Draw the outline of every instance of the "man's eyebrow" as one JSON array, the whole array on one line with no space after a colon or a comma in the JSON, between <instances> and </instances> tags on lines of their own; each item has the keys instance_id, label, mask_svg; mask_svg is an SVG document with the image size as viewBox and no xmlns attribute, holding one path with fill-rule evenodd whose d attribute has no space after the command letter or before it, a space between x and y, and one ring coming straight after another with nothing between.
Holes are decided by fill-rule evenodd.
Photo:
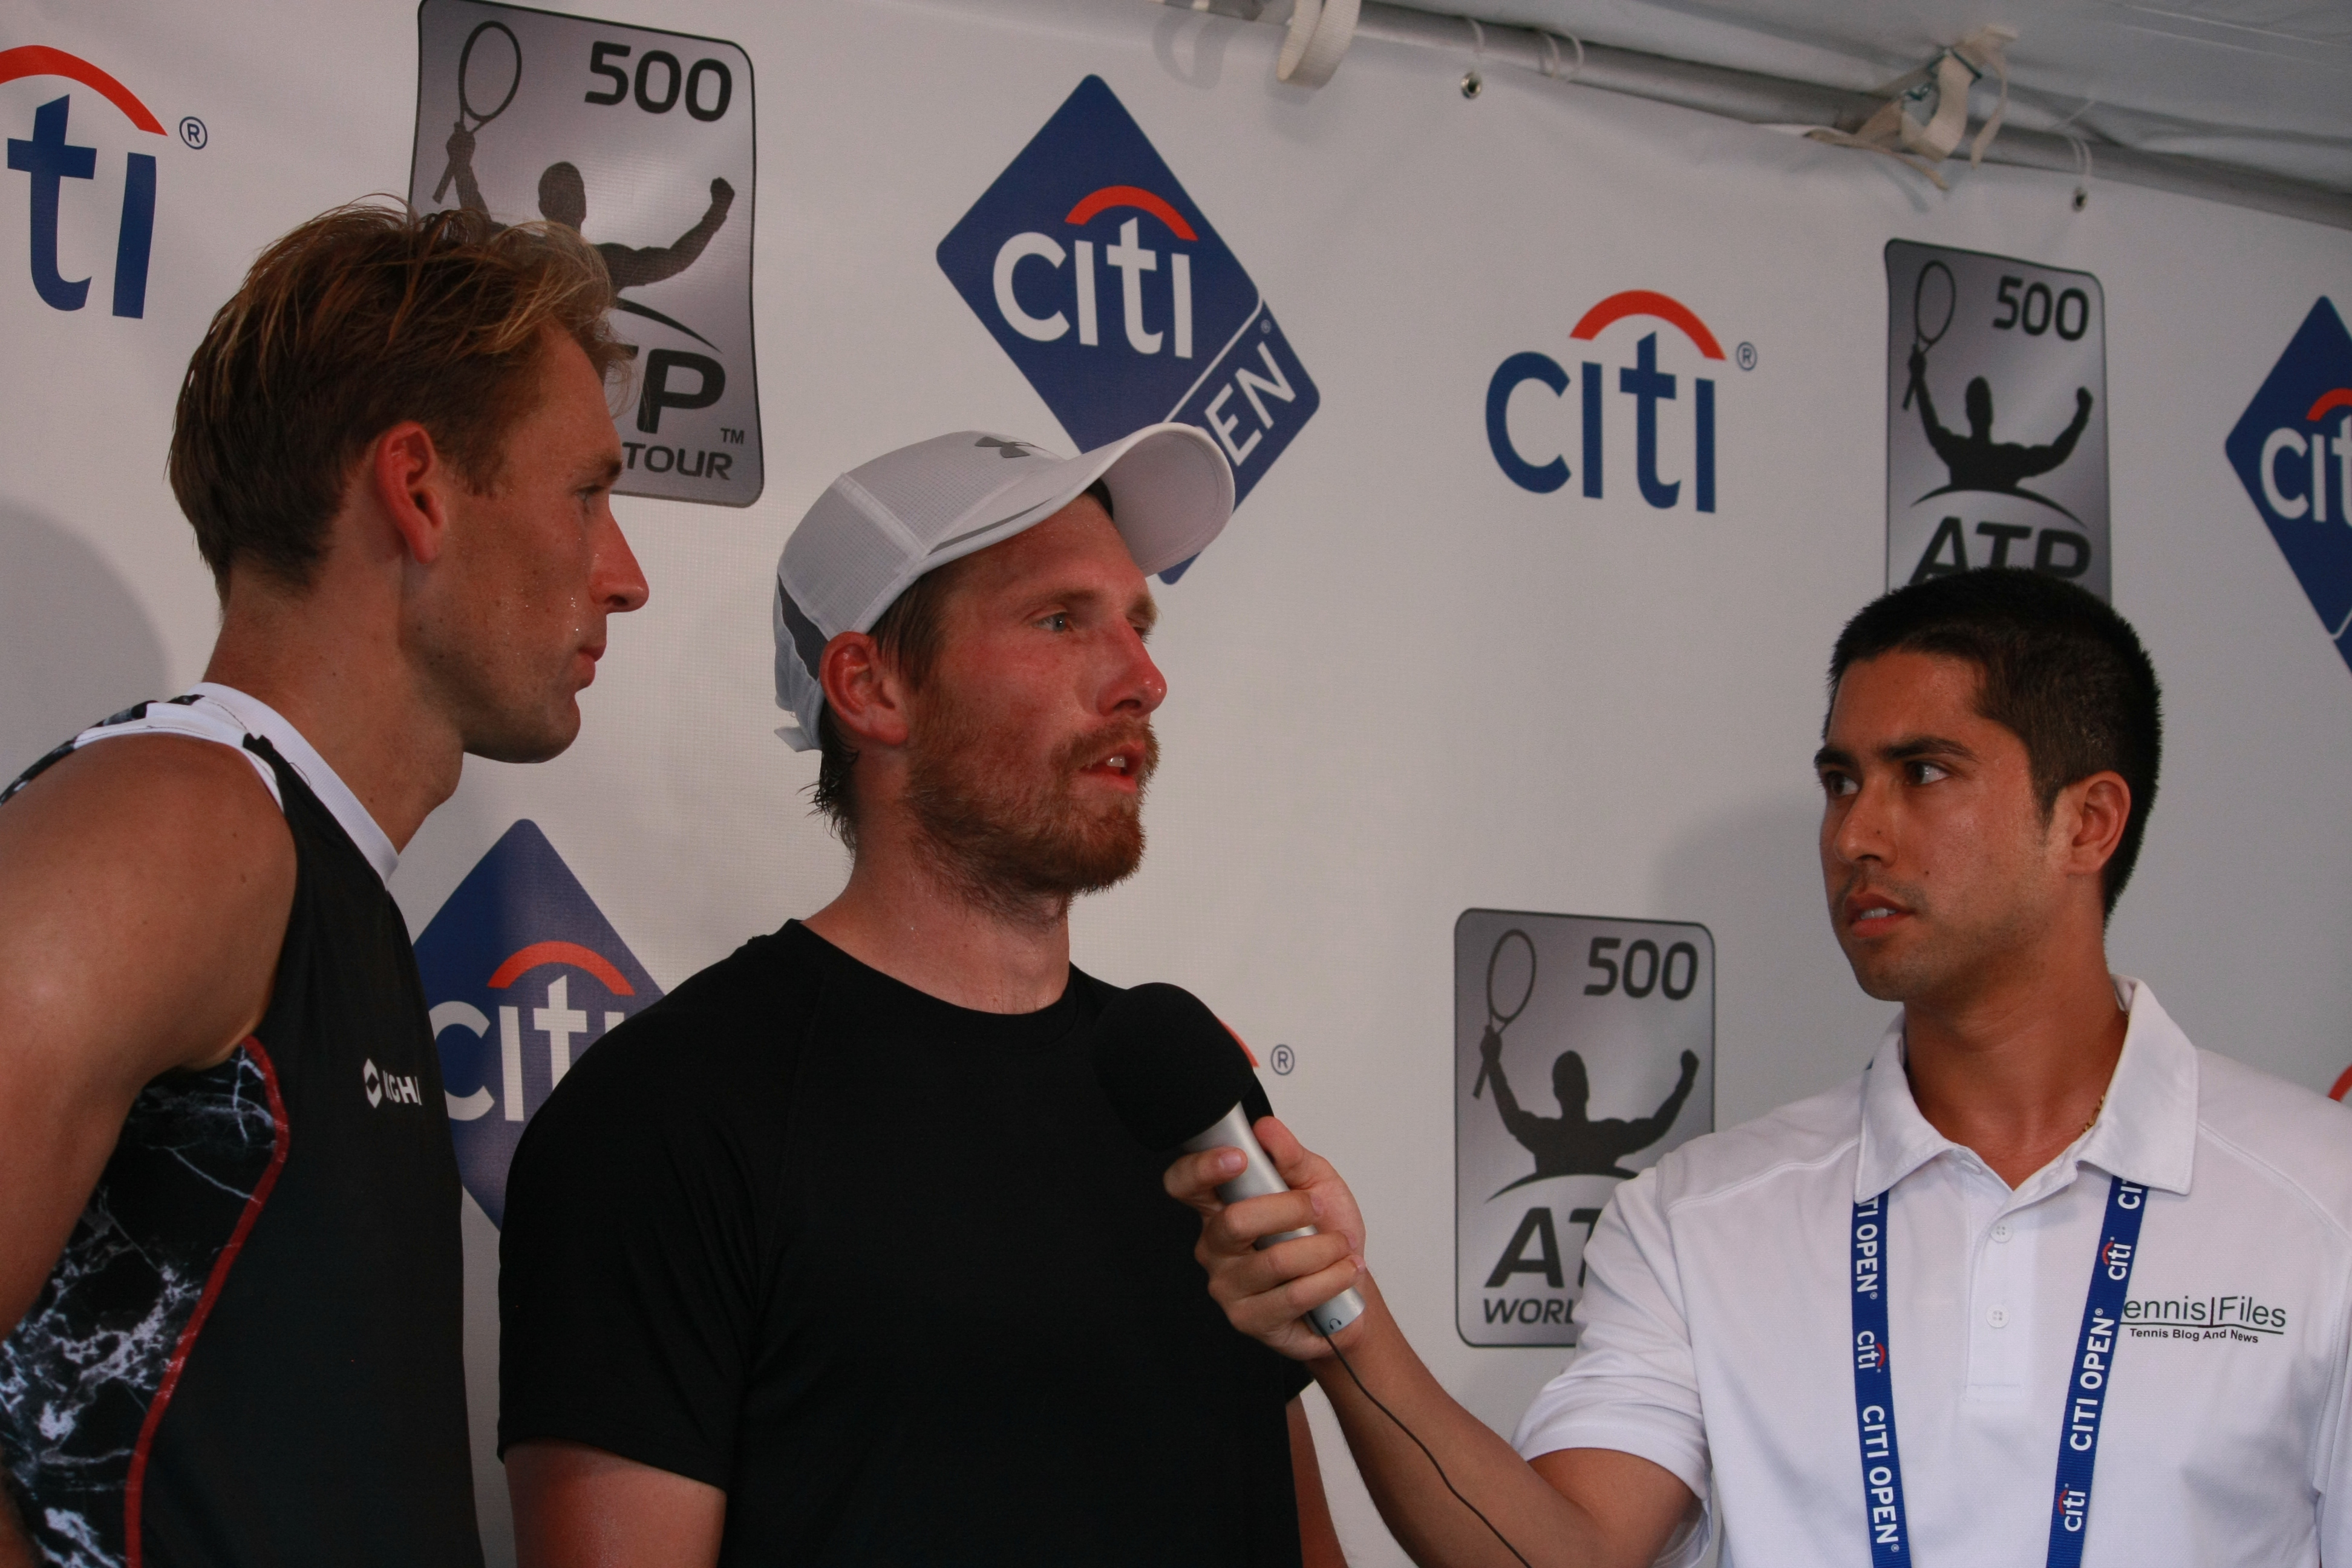
<instances>
[{"instance_id":1,"label":"man's eyebrow","mask_svg":"<svg viewBox=\"0 0 2352 1568\"><path fill-rule=\"evenodd\" d=\"M623 459L615 453L585 467L583 473L583 481L599 484L608 488L615 482L624 470Z\"/></svg>"},{"instance_id":2,"label":"man's eyebrow","mask_svg":"<svg viewBox=\"0 0 2352 1568\"><path fill-rule=\"evenodd\" d=\"M1129 616L1139 624L1142 630L1148 632L1156 626L1160 613L1156 601L1147 590L1139 595L1130 607Z\"/></svg>"},{"instance_id":3,"label":"man's eyebrow","mask_svg":"<svg viewBox=\"0 0 2352 1568\"><path fill-rule=\"evenodd\" d=\"M1883 761L1898 763L1915 760L1944 758L1964 761L1976 761L1976 753L1958 741L1938 736L1920 736L1907 739L1879 748L1874 754ZM1852 771L1856 765L1853 754L1841 747L1824 745L1814 754L1813 764L1817 772L1832 766Z\"/></svg>"},{"instance_id":4,"label":"man's eyebrow","mask_svg":"<svg viewBox=\"0 0 2352 1568\"><path fill-rule=\"evenodd\" d=\"M1878 754L1886 761L1897 763L1942 757L1964 761L1976 761L1977 753L1958 740L1937 736L1922 736L1906 740L1881 748Z\"/></svg>"}]
</instances>

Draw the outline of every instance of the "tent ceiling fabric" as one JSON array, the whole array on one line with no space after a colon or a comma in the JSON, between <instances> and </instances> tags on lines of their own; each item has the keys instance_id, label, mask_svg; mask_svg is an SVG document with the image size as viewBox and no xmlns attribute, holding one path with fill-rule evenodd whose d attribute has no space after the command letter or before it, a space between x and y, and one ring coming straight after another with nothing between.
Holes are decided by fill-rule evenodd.
<instances>
[{"instance_id":1,"label":"tent ceiling fabric","mask_svg":"<svg viewBox=\"0 0 2352 1568\"><path fill-rule=\"evenodd\" d=\"M1916 0L1858 6L1850 0L1394 0L1416 10L1538 29L1608 46L1852 91L1866 91L1922 66L1939 49L1991 23L2007 23L2020 33L2009 50L2011 124L2029 129L2071 131L2095 142L2250 168L2340 192L2352 192L2352 6L2338 0L2173 0L2160 6L2105 0L2044 0L2011 10L1988 9L1978 0Z\"/></svg>"}]
</instances>

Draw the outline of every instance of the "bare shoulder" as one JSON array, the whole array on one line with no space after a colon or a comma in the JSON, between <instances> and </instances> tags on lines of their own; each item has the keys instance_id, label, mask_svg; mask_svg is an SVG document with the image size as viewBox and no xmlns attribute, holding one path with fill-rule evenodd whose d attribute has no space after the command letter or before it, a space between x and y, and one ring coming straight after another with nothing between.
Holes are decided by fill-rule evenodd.
<instances>
[{"instance_id":1,"label":"bare shoulder","mask_svg":"<svg viewBox=\"0 0 2352 1568\"><path fill-rule=\"evenodd\" d=\"M0 858L11 875L80 866L100 873L125 861L136 862L149 879L180 879L193 873L206 881L281 882L289 900L296 856L278 805L246 754L216 742L174 734L141 734L94 742L58 762L22 790L0 813Z\"/></svg>"},{"instance_id":2,"label":"bare shoulder","mask_svg":"<svg viewBox=\"0 0 2352 1568\"><path fill-rule=\"evenodd\" d=\"M55 763L0 809L0 980L16 997L7 1011L30 1010L70 1036L90 1026L98 1036L150 1040L168 1058L155 1068L195 1064L229 1048L267 999L298 870L293 841L277 803L245 754L215 742L150 733L95 742Z\"/></svg>"}]
</instances>

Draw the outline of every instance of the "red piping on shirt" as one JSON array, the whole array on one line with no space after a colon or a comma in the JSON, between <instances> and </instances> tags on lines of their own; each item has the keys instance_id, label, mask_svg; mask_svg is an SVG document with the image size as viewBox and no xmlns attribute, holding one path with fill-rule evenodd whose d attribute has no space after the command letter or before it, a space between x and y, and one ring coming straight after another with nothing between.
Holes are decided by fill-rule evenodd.
<instances>
[{"instance_id":1,"label":"red piping on shirt","mask_svg":"<svg viewBox=\"0 0 2352 1568\"><path fill-rule=\"evenodd\" d=\"M211 1269L205 1290L174 1348L156 1394L146 1413L129 1468L125 1496L126 1568L142 1568L142 1511L144 1473L154 1435L174 1394L189 1353L286 1162L290 1140L290 1128L271 1060L257 1037L247 1036L239 1047L248 1051L261 1070L274 1128L273 1149L269 1163L247 1200L230 1237Z\"/></svg>"}]
</instances>

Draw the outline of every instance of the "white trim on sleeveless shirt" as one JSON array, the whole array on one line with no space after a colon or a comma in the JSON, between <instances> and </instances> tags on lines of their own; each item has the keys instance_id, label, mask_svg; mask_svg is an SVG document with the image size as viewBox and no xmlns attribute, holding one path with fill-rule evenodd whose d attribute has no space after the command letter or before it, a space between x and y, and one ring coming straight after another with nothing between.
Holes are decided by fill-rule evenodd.
<instances>
[{"instance_id":1,"label":"white trim on sleeveless shirt","mask_svg":"<svg viewBox=\"0 0 2352 1568\"><path fill-rule=\"evenodd\" d=\"M247 734L266 738L323 804L383 879L388 881L399 860L391 840L347 785L289 720L255 697L222 683L200 682L189 689L190 702L152 702L142 719L87 729L74 738L75 749L96 741L145 733L168 733L213 742L237 751L249 761L283 811L278 778L267 760L242 745Z\"/></svg>"}]
</instances>

